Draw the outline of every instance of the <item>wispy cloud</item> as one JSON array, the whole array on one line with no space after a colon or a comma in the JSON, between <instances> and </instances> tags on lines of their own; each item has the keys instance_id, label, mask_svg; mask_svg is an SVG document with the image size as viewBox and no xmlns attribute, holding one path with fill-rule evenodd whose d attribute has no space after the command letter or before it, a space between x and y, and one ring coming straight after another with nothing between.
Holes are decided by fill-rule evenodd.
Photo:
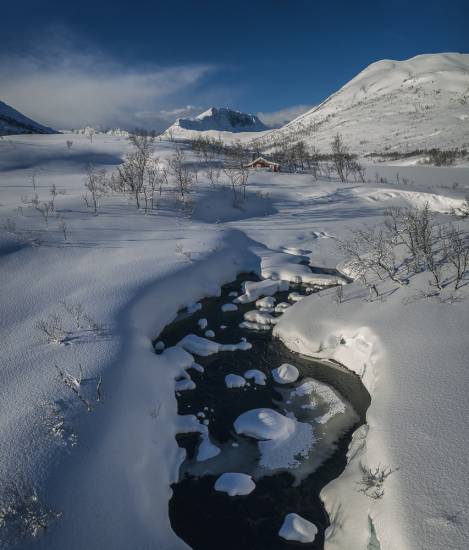
<instances>
[{"instance_id":1,"label":"wispy cloud","mask_svg":"<svg viewBox=\"0 0 469 550\"><path fill-rule=\"evenodd\" d=\"M69 45L55 43L25 56L13 55L0 57L0 98L33 119L56 128L73 128L91 125L122 127L144 126L162 130L178 116L188 116L200 110L190 105L181 108L191 96L192 91L200 86L205 77L213 73L217 68L210 64L185 65L162 67L151 65L129 66L100 52L82 53Z\"/></svg>"},{"instance_id":2,"label":"wispy cloud","mask_svg":"<svg viewBox=\"0 0 469 550\"><path fill-rule=\"evenodd\" d=\"M298 116L302 114L311 109L314 105L296 105L279 110L271 112L260 112L256 115L267 125L271 127L279 127L289 122Z\"/></svg>"}]
</instances>

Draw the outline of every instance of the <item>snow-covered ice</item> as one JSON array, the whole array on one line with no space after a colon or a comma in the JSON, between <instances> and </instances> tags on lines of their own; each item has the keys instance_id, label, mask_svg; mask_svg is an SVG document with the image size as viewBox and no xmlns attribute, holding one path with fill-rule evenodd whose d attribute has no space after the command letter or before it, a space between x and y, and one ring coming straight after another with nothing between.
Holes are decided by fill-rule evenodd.
<instances>
[{"instance_id":1,"label":"snow-covered ice","mask_svg":"<svg viewBox=\"0 0 469 550\"><path fill-rule=\"evenodd\" d=\"M224 312L231 312L239 310L237 309L239 308L235 305L237 304L230 303L226 303L221 306L221 310Z\"/></svg>"},{"instance_id":2,"label":"snow-covered ice","mask_svg":"<svg viewBox=\"0 0 469 550\"><path fill-rule=\"evenodd\" d=\"M303 543L309 543L313 542L318 531L317 527L311 522L294 513L288 513L286 516L279 532L279 536L287 540Z\"/></svg>"},{"instance_id":3,"label":"snow-covered ice","mask_svg":"<svg viewBox=\"0 0 469 550\"><path fill-rule=\"evenodd\" d=\"M234 374L229 374L225 376L225 384L227 388L237 388L244 387L246 384L246 379L241 376Z\"/></svg>"},{"instance_id":4,"label":"snow-covered ice","mask_svg":"<svg viewBox=\"0 0 469 550\"><path fill-rule=\"evenodd\" d=\"M314 446L315 440L313 430L310 424L299 422L293 417L287 417L271 409L262 408L248 411L240 415L234 423L236 433L258 439L258 446L261 456L259 462L260 467L271 471L276 470L296 468L300 465L302 459L307 458Z\"/></svg>"},{"instance_id":5,"label":"snow-covered ice","mask_svg":"<svg viewBox=\"0 0 469 550\"><path fill-rule=\"evenodd\" d=\"M223 473L216 481L214 487L216 491L227 493L230 496L241 496L250 494L255 488L255 483L250 475L239 473Z\"/></svg>"},{"instance_id":6,"label":"snow-covered ice","mask_svg":"<svg viewBox=\"0 0 469 550\"><path fill-rule=\"evenodd\" d=\"M221 344L203 337L193 334L189 334L178 342L178 346L179 346L189 352L201 356L207 356L218 353L222 351L232 351L241 350L246 351L251 348L251 344L243 338L238 344Z\"/></svg>"}]
</instances>

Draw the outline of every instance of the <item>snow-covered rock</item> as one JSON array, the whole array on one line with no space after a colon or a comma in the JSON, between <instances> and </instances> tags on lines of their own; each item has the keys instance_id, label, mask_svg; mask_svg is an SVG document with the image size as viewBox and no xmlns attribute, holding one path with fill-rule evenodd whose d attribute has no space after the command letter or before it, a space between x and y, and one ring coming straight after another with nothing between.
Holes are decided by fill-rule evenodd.
<instances>
[{"instance_id":1,"label":"snow-covered rock","mask_svg":"<svg viewBox=\"0 0 469 550\"><path fill-rule=\"evenodd\" d=\"M286 384L295 382L299 376L299 370L294 366L286 363L281 365L281 366L277 368L272 370L272 376L275 381L280 384Z\"/></svg>"},{"instance_id":2,"label":"snow-covered rock","mask_svg":"<svg viewBox=\"0 0 469 550\"><path fill-rule=\"evenodd\" d=\"M254 380L254 383L258 385L266 385L266 375L261 371L257 369L250 369L244 373L244 378L247 380Z\"/></svg>"},{"instance_id":3,"label":"snow-covered rock","mask_svg":"<svg viewBox=\"0 0 469 550\"><path fill-rule=\"evenodd\" d=\"M256 301L262 296L266 296L266 297L274 295L277 291L285 291L289 289L289 281L266 279L258 282L248 281L244 283L244 293L236 298L233 302L238 303L248 303Z\"/></svg>"},{"instance_id":4,"label":"snow-covered rock","mask_svg":"<svg viewBox=\"0 0 469 550\"><path fill-rule=\"evenodd\" d=\"M244 313L244 319L249 322L264 325L274 325L279 320L269 314L269 313L257 310L252 310Z\"/></svg>"},{"instance_id":5,"label":"snow-covered rock","mask_svg":"<svg viewBox=\"0 0 469 550\"><path fill-rule=\"evenodd\" d=\"M294 513L290 513L285 516L283 524L279 532L279 536L287 540L303 543L309 543L313 542L318 531L317 527L311 522Z\"/></svg>"}]
</instances>

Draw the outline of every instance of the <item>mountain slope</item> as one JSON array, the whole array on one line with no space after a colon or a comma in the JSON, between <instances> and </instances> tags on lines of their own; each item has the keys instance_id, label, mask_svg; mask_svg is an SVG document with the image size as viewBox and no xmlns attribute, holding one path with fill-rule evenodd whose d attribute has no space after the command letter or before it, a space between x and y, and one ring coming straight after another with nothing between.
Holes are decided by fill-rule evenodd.
<instances>
[{"instance_id":1,"label":"mountain slope","mask_svg":"<svg viewBox=\"0 0 469 550\"><path fill-rule=\"evenodd\" d=\"M422 55L403 61L382 60L372 64L318 106L298 117L283 127L268 133L260 140L261 146L269 148L285 141L293 143L302 140L326 153L334 135L339 132L353 152L360 153L395 151L411 151L416 149L438 147L444 149L469 146L469 54L448 53Z\"/></svg>"},{"instance_id":2,"label":"mountain slope","mask_svg":"<svg viewBox=\"0 0 469 550\"><path fill-rule=\"evenodd\" d=\"M268 129L260 120L257 116L225 108L218 108L212 107L206 111L193 118L180 118L164 132L163 136L179 139L190 139L202 135L210 135L215 136L221 133L224 139L228 138L232 133L237 135L232 138L238 138L243 139L246 132L252 138L252 132L266 132Z\"/></svg>"},{"instance_id":3,"label":"mountain slope","mask_svg":"<svg viewBox=\"0 0 469 550\"><path fill-rule=\"evenodd\" d=\"M54 130L40 124L27 117L15 109L0 100L0 135L25 134L45 134L58 133Z\"/></svg>"}]
</instances>

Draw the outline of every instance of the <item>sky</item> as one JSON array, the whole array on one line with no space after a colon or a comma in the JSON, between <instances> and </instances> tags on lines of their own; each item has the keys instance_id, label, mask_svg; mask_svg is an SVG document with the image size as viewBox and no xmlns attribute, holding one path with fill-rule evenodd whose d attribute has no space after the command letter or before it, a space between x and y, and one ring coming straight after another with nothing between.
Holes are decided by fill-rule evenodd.
<instances>
[{"instance_id":1,"label":"sky","mask_svg":"<svg viewBox=\"0 0 469 550\"><path fill-rule=\"evenodd\" d=\"M396 0L355 1L351 0L241 0L229 2L206 0L129 0L65 2L61 0L23 0L2 3L0 14L0 99L36 120L59 129L82 127L88 125L125 128L144 127L162 130L179 117L192 116L212 106L224 106L260 115L267 124L280 125L322 101L371 63L383 59L406 59L422 53L455 52L469 53L469 0L426 1Z\"/></svg>"}]
</instances>

